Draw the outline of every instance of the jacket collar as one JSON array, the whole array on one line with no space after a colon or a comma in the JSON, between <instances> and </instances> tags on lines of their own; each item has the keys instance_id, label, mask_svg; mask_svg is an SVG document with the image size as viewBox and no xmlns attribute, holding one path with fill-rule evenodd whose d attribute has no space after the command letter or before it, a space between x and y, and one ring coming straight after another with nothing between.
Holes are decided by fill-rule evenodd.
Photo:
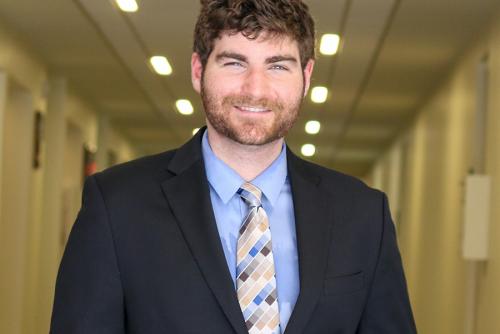
<instances>
[{"instance_id":1,"label":"jacket collar","mask_svg":"<svg viewBox=\"0 0 500 334\"><path fill-rule=\"evenodd\" d=\"M170 162L167 167L168 171L176 175L181 173L190 167L197 162L202 160L201 145L202 137L207 127L203 127L188 141L186 143L176 150L175 154Z\"/></svg>"}]
</instances>

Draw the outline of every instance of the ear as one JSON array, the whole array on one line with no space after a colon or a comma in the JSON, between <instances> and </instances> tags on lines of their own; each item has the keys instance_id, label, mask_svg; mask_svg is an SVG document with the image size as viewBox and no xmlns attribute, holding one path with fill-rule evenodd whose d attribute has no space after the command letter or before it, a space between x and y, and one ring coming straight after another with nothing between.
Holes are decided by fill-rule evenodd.
<instances>
[{"instance_id":1,"label":"ear","mask_svg":"<svg viewBox=\"0 0 500 334\"><path fill-rule=\"evenodd\" d=\"M315 61L312 59L310 59L303 70L304 84L304 98L307 96L308 92L310 86L311 78L313 72Z\"/></svg>"},{"instance_id":2,"label":"ear","mask_svg":"<svg viewBox=\"0 0 500 334\"><path fill-rule=\"evenodd\" d=\"M203 70L203 66L201 60L201 59L198 53L194 52L192 55L191 62L191 77L193 88L194 88L196 92L200 93L201 91L201 83Z\"/></svg>"}]
</instances>

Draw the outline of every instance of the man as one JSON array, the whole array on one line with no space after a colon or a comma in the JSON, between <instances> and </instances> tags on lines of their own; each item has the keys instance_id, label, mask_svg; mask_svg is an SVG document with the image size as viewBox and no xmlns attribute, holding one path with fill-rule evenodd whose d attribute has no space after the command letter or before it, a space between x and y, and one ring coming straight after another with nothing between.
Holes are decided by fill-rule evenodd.
<instances>
[{"instance_id":1,"label":"man","mask_svg":"<svg viewBox=\"0 0 500 334\"><path fill-rule=\"evenodd\" d=\"M283 138L297 117L302 100L307 93L314 64L314 26L306 5L297 0L204 0L196 27L192 68L193 87L201 94L208 126L181 148L121 165L88 178L85 185L82 208L71 233L58 275L51 333L287 333L361 333L399 334L416 333L394 231L385 196L354 179L301 160L286 148Z\"/></svg>"}]
</instances>

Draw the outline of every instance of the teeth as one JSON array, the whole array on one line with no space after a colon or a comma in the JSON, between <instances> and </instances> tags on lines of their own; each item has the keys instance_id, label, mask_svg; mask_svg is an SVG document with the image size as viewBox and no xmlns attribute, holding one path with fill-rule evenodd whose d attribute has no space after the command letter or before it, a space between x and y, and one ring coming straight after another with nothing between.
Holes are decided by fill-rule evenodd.
<instances>
[{"instance_id":1,"label":"teeth","mask_svg":"<svg viewBox=\"0 0 500 334\"><path fill-rule=\"evenodd\" d=\"M244 111L253 112L264 112L268 110L269 109L263 108L254 107L244 106L239 106L238 108Z\"/></svg>"}]
</instances>

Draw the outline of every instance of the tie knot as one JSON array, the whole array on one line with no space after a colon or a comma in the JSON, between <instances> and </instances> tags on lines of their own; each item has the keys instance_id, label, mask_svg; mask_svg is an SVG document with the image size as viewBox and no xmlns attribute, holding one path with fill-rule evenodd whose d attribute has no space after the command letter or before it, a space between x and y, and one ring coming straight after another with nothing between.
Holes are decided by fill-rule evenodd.
<instances>
[{"instance_id":1,"label":"tie knot","mask_svg":"<svg viewBox=\"0 0 500 334\"><path fill-rule=\"evenodd\" d=\"M250 183L245 183L239 188L238 193L247 204L251 207L260 207L261 205L261 198L262 194L261 190L252 184Z\"/></svg>"}]
</instances>

